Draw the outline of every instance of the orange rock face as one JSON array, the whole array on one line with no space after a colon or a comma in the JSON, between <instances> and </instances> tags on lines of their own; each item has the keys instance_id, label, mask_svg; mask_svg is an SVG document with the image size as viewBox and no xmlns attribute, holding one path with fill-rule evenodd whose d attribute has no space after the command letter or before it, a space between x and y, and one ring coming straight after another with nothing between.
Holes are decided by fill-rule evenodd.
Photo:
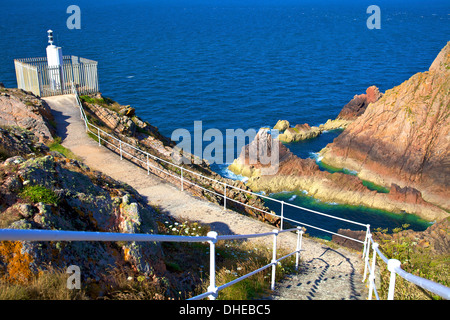
<instances>
[{"instance_id":1,"label":"orange rock face","mask_svg":"<svg viewBox=\"0 0 450 320\"><path fill-rule=\"evenodd\" d=\"M353 99L347 104L343 108L336 119L350 120L354 120L364 113L368 105L377 101L382 97L382 92L381 94L376 86L371 86L367 89L365 94L355 95Z\"/></svg>"},{"instance_id":2,"label":"orange rock face","mask_svg":"<svg viewBox=\"0 0 450 320\"><path fill-rule=\"evenodd\" d=\"M358 118L339 136L321 152L324 162L337 167L344 167L358 172L359 177L388 187L393 183L402 188L407 187L416 189L422 196L424 200L449 210L450 206L450 93L450 41L442 50L427 72L416 74L400 85L388 91L377 102L369 104L365 112Z\"/></svg>"}]
</instances>

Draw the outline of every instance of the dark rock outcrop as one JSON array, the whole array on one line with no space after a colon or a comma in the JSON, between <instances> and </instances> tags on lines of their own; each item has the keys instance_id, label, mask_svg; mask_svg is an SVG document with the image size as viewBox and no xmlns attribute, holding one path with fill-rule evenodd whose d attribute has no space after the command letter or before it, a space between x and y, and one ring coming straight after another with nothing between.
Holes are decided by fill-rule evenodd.
<instances>
[{"instance_id":1,"label":"dark rock outcrop","mask_svg":"<svg viewBox=\"0 0 450 320\"><path fill-rule=\"evenodd\" d=\"M363 114L369 104L378 101L383 95L376 86L368 87L365 94L355 95L353 99L347 104L343 108L336 119L350 120L354 120Z\"/></svg>"}]
</instances>

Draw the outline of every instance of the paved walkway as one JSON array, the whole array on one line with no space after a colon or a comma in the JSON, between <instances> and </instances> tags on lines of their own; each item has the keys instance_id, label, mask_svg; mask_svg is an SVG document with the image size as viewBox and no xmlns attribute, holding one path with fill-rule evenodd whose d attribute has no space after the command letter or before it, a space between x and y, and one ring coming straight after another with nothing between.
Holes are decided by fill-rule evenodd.
<instances>
[{"instance_id":1,"label":"paved walkway","mask_svg":"<svg viewBox=\"0 0 450 320\"><path fill-rule=\"evenodd\" d=\"M150 205L157 206L165 212L179 219L184 219L209 224L212 230L222 234L245 234L269 232L273 227L251 218L229 210L223 210L223 207L195 197L175 186L154 175L147 175L146 171L126 160L120 160L119 156L104 147L99 147L97 143L86 134L84 124L80 117L80 113L74 95L65 95L45 98L51 108L57 124L57 133L62 139L62 145L70 149L91 168L102 172L117 180L127 183L134 188L142 195L146 197ZM365 287L362 283L362 270L363 266L360 255L343 249L333 249L325 245L304 237L300 272L279 283L273 295L266 299L366 299ZM279 236L279 246L295 248L297 239L294 234L287 233ZM265 237L268 246L272 245L272 237Z\"/></svg>"}]
</instances>

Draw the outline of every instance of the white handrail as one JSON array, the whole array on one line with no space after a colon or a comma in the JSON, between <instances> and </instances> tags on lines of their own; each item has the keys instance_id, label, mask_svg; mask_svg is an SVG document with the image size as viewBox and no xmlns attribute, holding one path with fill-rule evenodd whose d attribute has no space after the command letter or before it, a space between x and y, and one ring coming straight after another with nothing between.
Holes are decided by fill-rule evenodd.
<instances>
[{"instance_id":1,"label":"white handrail","mask_svg":"<svg viewBox=\"0 0 450 320\"><path fill-rule=\"evenodd\" d=\"M387 264L391 275L388 297L392 301L395 287L395 274L398 274L405 279L446 299L450 299L450 288L426 279L411 274L401 269L399 261L394 259L388 259L382 254L378 248L378 244L374 241L370 232L370 226L357 222L333 216L275 199L233 186L202 175L152 155L121 140L105 132L98 127L90 123L87 118L77 92L72 82L72 90L76 97L77 103L81 111L81 117L85 123L86 130L94 134L96 133L88 128L91 126L97 129L97 137L100 145L102 138L100 132L119 142L119 146L121 155L124 153L141 162L143 161L124 151L122 146L125 145L145 155L147 159L147 170L149 173L149 167L148 158L150 157L163 162L180 169L181 173L180 177L174 175L160 168L153 167L181 181L181 190L183 190L183 182L189 183L204 190L220 196L220 194L202 187L188 180L183 176L183 172L187 172L212 181L224 185L224 209L226 209L226 188L233 188L260 197L281 203L282 209L285 204L296 208L331 218L366 227L366 236L364 241L356 239L313 226L291 219L281 216L282 222L283 219L326 232L364 244L363 259L365 259L364 276L365 281L367 269L370 275L369 277L370 287L368 299L372 299L372 291L374 292L377 299L379 299L375 281L375 276L376 254ZM212 248L217 240L224 240L241 239L265 236L274 235L274 257L276 254L276 238L279 233L295 230L296 229L282 230L282 225L280 230L275 230L271 233L247 235L237 235L219 236L214 232L200 241L209 241ZM244 279L253 274L261 271L271 266L274 268L277 262L297 253L297 268L298 264L298 256L302 248L297 247L297 250L279 259L273 259L271 263L257 270L252 273L234 280L233 284ZM210 299L214 299L217 295L218 291L232 284L228 284L217 287L210 285L211 290L191 299L200 299L209 296ZM372 244L373 251L372 260L372 266L369 265L370 244ZM297 232L299 239L298 243L301 243L301 236L303 232L300 227L297 227ZM244 205L271 215L273 214L243 203L239 202ZM272 273L272 289L274 286L274 276ZM212 267L213 256L211 253L211 265ZM165 238L159 241L170 241ZM112 144L104 139L103 140L107 143ZM237 201L228 197L229 200ZM114 148L119 148L113 144Z\"/></svg>"},{"instance_id":2,"label":"white handrail","mask_svg":"<svg viewBox=\"0 0 450 320\"><path fill-rule=\"evenodd\" d=\"M407 272L401 268L401 262L396 259L389 259L380 251L378 243L375 242L371 234L369 234L369 240L368 245L372 244L372 256L373 260L372 266L366 263L369 274L369 279L370 283L368 300L372 299L372 288L374 291L377 299L379 299L375 282L375 274L376 256L377 254L386 265L387 269L391 272L388 294L388 300L394 300L395 280L395 275L397 274L406 280L445 299L450 300L450 288L443 285ZM369 248L367 251L366 261L369 261ZM366 269L364 272L364 278L366 275Z\"/></svg>"},{"instance_id":3,"label":"white handrail","mask_svg":"<svg viewBox=\"0 0 450 320\"><path fill-rule=\"evenodd\" d=\"M239 201L226 196L226 189L229 188L238 190L261 198L280 203L283 205L288 205L295 208L328 217L329 218L342 221L360 226L367 227L367 225L362 223L334 216L303 207L292 204L247 190L214 179L188 169L153 155L134 146L106 132L97 126L89 122L87 118L75 87L73 87L73 92L77 98L77 102L82 114L81 118L85 123L86 129L97 137L99 144L103 141L108 144L119 150L122 155L125 154L134 159L146 165L148 170L149 165L150 166L172 177L180 180L180 183L185 182L203 190L224 198L224 209L226 209L226 200L230 200L238 203L250 208L273 216L280 217L282 221L286 220L306 226L331 234L358 242L362 243L360 240L346 236L324 229L305 224L295 220L287 218L281 215L281 217L276 214L261 209ZM182 171L211 181L224 186L223 194L221 194L203 187L187 179L186 176L177 176L163 169L153 166L146 162L123 150L124 145L131 148L145 156L172 166ZM119 142L119 147L101 137L102 134L118 142ZM91 130L89 126L95 129L97 130ZM281 229L284 227L281 223Z\"/></svg>"},{"instance_id":4,"label":"white handrail","mask_svg":"<svg viewBox=\"0 0 450 320\"><path fill-rule=\"evenodd\" d=\"M191 236L169 235L124 233L104 232L78 231L42 230L26 229L28 230L12 229L0 229L0 241L120 241L143 242L184 242L189 243L210 242L210 286L207 292L189 299L190 300L196 300L206 298L215 299L220 291L249 277L270 267L276 268L277 263L295 254L297 255L296 264L296 270L298 267L299 255L301 251L301 239L303 232L299 227L291 229L280 231L276 229L271 232L266 233L242 235L230 235L218 236L216 232L210 232L205 236ZM215 255L215 245L217 241L224 240L234 240L263 237L270 236L274 236L273 256L276 257L276 237L283 232L290 232L296 230L298 238L296 250L291 253L280 258L272 261L268 264L258 269L218 287L215 282L216 264ZM272 282L271 287L273 288L275 284L275 269L272 270Z\"/></svg>"}]
</instances>

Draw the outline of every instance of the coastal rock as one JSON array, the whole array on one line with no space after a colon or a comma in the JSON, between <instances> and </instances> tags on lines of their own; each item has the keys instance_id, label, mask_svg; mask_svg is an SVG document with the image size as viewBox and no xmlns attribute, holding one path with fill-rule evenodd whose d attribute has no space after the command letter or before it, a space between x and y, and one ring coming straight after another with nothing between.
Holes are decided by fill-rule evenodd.
<instances>
[{"instance_id":1,"label":"coastal rock","mask_svg":"<svg viewBox=\"0 0 450 320\"><path fill-rule=\"evenodd\" d=\"M281 131L284 131L290 127L290 125L288 121L286 120L279 120L273 128L273 129Z\"/></svg>"},{"instance_id":2,"label":"coastal rock","mask_svg":"<svg viewBox=\"0 0 450 320\"><path fill-rule=\"evenodd\" d=\"M256 192L273 193L287 191L305 191L310 196L323 201L370 207L397 213L409 212L430 221L444 218L449 215L446 211L424 200L421 193L413 188L404 188L394 184L390 188L388 193L371 190L365 186L359 177L339 172L331 173L322 171L314 159L302 159L296 156L281 142L278 146L279 153L278 170L273 174L262 174L261 169L265 167L253 156L262 140L275 141L266 130L261 130L250 144L243 147L239 157L227 168L236 174L248 177L246 185ZM302 127L308 129L307 125Z\"/></svg>"},{"instance_id":3,"label":"coastal rock","mask_svg":"<svg viewBox=\"0 0 450 320\"><path fill-rule=\"evenodd\" d=\"M1 88L0 103L0 126L16 126L33 132L40 142L53 141L53 133L56 131L50 123L53 119L50 109L44 100L37 97L32 94L19 89L11 89Z\"/></svg>"},{"instance_id":4,"label":"coastal rock","mask_svg":"<svg viewBox=\"0 0 450 320\"><path fill-rule=\"evenodd\" d=\"M78 161L65 158L61 155L57 156L48 155L44 156L31 153L24 158L17 156L5 160L0 166L0 228L29 229L69 230L109 232L156 233L158 228L155 219L157 214L140 195L128 186L120 183L98 172L92 170ZM20 267L34 274L49 264L57 268L65 268L69 265L77 265L83 270L82 275L84 281L97 280L107 275L107 270L127 264L137 272L148 274L155 272L162 273L166 271L162 256L162 251L159 243L148 242L130 243L84 242L28 242L24 241L21 250L30 259ZM28 145L25 139L10 141L19 145ZM0 265L4 266L8 263L0 256ZM3 250L7 244L2 242Z\"/></svg>"},{"instance_id":5,"label":"coastal rock","mask_svg":"<svg viewBox=\"0 0 450 320\"><path fill-rule=\"evenodd\" d=\"M383 95L376 86L371 86L366 89L366 93L359 95L355 95L353 99L347 104L343 108L336 119L347 120L354 120L363 114L369 104L378 101Z\"/></svg>"},{"instance_id":6,"label":"coastal rock","mask_svg":"<svg viewBox=\"0 0 450 320\"><path fill-rule=\"evenodd\" d=\"M290 123L286 120L279 120L273 128L280 131L278 138L280 141L288 143L301 141L314 138L326 131L340 129L344 129L356 119L365 112L366 109L369 104L378 101L383 95L376 86L367 87L365 94L357 95L347 104L343 108L336 119L328 119L326 123L319 126L311 126L307 123L303 124L298 124L294 127L290 127Z\"/></svg>"},{"instance_id":7,"label":"coastal rock","mask_svg":"<svg viewBox=\"0 0 450 320\"><path fill-rule=\"evenodd\" d=\"M303 125L298 124L293 128L288 128L283 132L285 133L280 134L278 138L280 141L287 142L287 143L300 141L317 137L322 132L320 128L316 127L311 127L307 124L301 124Z\"/></svg>"},{"instance_id":8,"label":"coastal rock","mask_svg":"<svg viewBox=\"0 0 450 320\"><path fill-rule=\"evenodd\" d=\"M97 104L89 104L89 110L95 114L104 125L113 130L116 130L122 134L129 135L133 136L136 131L136 126L134 122L127 116L120 116L116 111L105 108Z\"/></svg>"},{"instance_id":9,"label":"coastal rock","mask_svg":"<svg viewBox=\"0 0 450 320\"><path fill-rule=\"evenodd\" d=\"M429 72L417 73L400 85L389 90L376 102L368 105L366 111L329 145L320 152L324 163L340 168L346 168L358 172L358 177L389 188L393 184L403 187L410 187L419 190L424 200L447 210L450 210L450 142L448 138L450 133L450 94L450 41L442 50L431 66Z\"/></svg>"}]
</instances>

